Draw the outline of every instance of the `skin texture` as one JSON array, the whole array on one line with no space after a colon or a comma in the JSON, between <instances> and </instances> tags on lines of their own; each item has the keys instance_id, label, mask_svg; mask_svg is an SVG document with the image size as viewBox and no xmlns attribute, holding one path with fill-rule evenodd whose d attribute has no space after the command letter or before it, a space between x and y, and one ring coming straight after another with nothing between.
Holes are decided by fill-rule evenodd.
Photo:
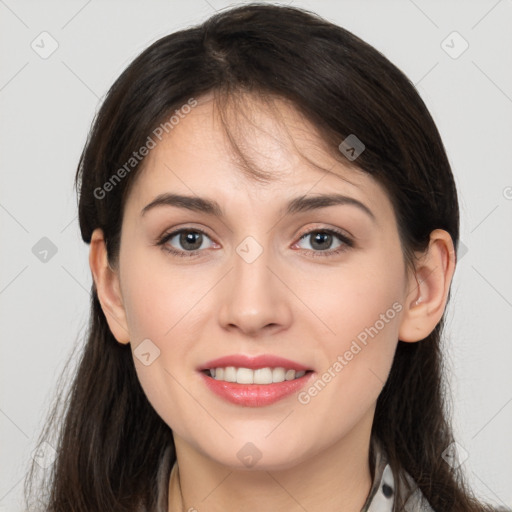
<instances>
[{"instance_id":1,"label":"skin texture","mask_svg":"<svg viewBox=\"0 0 512 512\"><path fill-rule=\"evenodd\" d=\"M443 230L432 231L430 247L419 259L415 274L405 267L394 212L386 191L368 175L337 161L325 151L315 129L284 100L276 100L271 111L266 104L251 96L232 131L251 162L274 175L270 183L259 183L242 174L209 96L204 98L150 153L128 197L124 212L118 268L108 266L102 231L94 230L90 252L90 266L110 329L119 343L130 343L133 351L148 337L161 353L148 367L134 357L138 377L150 402L174 433L184 505L204 511L259 510L360 511L370 490L369 443L376 401L389 373L398 340L421 343L441 319L455 266L455 255L451 237ZM230 354L274 354L302 363L315 371L317 379L342 356L364 329L374 325L396 302L400 309L307 405L299 402L295 394L267 407L240 407L211 394L196 369L208 360ZM335 192L355 198L372 210L375 220L352 205L338 205L285 216L281 210L291 198ZM224 218L170 206L155 207L141 216L141 210L163 191L215 199L224 211ZM202 229L207 233L196 256L176 257L157 244L158 238L179 228ZM344 244L335 237L314 246L314 234L300 239L305 233L335 228L342 231L355 244L338 254L331 253ZM264 249L252 264L240 257L235 248L249 235ZM250 470L236 455L247 442L254 443L262 457ZM166 246L186 252L179 235L166 242ZM322 170L301 157L297 148L317 165L331 171ZM314 252L332 255L314 257Z\"/></svg>"}]
</instances>

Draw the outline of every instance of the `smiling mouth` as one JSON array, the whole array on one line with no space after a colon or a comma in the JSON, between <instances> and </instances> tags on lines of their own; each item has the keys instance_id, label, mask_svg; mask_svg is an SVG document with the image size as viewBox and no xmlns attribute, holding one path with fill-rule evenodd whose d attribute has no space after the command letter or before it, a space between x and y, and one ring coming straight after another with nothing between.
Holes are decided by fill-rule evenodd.
<instances>
[{"instance_id":1,"label":"smiling mouth","mask_svg":"<svg viewBox=\"0 0 512 512\"><path fill-rule=\"evenodd\" d=\"M249 384L268 385L288 381L292 381L300 378L307 374L312 373L312 370L303 370L297 371L293 369L289 369L282 367L268 367L256 369L241 367L228 366L202 370L205 375L219 381L242 384Z\"/></svg>"}]
</instances>

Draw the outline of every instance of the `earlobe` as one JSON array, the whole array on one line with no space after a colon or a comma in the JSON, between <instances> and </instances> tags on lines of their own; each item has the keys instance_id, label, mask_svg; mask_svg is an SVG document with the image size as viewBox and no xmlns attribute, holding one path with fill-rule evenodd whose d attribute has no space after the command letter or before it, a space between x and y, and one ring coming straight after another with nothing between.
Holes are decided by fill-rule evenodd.
<instances>
[{"instance_id":1,"label":"earlobe","mask_svg":"<svg viewBox=\"0 0 512 512\"><path fill-rule=\"evenodd\" d=\"M409 284L409 292L406 296L404 311L399 332L399 340L406 342L415 342L426 338L434 329L441 319L445 309L448 294L455 267L455 251L451 236L445 230L437 229L431 232L429 246L427 250L419 259L415 273Z\"/></svg>"},{"instance_id":2,"label":"earlobe","mask_svg":"<svg viewBox=\"0 0 512 512\"><path fill-rule=\"evenodd\" d=\"M89 262L99 300L110 329L115 338L119 343L126 344L130 342L125 310L122 298L118 274L109 264L107 256L107 251L102 230L98 228L93 231L90 245Z\"/></svg>"}]
</instances>

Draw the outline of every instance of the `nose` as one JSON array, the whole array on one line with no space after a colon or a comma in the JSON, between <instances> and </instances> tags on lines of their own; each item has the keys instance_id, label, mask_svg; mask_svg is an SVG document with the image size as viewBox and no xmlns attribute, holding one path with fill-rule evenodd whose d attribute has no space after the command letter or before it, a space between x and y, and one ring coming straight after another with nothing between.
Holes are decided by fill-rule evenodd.
<instances>
[{"instance_id":1,"label":"nose","mask_svg":"<svg viewBox=\"0 0 512 512\"><path fill-rule=\"evenodd\" d=\"M222 302L219 311L219 321L222 327L227 330L238 330L248 336L256 336L278 332L289 327L292 320L291 300L293 296L286 284L286 277L283 270L278 266L270 251L250 241L246 245L241 243L233 257L233 268L223 281Z\"/></svg>"}]
</instances>

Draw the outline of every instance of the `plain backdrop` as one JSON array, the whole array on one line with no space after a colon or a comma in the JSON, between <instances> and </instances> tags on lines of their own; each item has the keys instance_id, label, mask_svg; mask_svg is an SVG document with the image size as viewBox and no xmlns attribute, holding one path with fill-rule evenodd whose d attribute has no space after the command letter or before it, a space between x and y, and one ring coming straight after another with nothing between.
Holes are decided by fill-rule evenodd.
<instances>
[{"instance_id":1,"label":"plain backdrop","mask_svg":"<svg viewBox=\"0 0 512 512\"><path fill-rule=\"evenodd\" d=\"M0 201L1 250L0 254L1 376L0 419L1 444L0 511L16 512L23 509L20 501L24 473L55 391L56 381L73 347L83 340L88 314L91 277L88 265L88 247L79 237L73 181L78 160L94 115L107 89L133 58L155 40L171 32L201 22L216 11L234 3L219 0L153 1L32 1L0 0L0 162L1 168ZM461 258L454 277L451 303L447 311L446 354L452 388L456 439L467 455L462 467L478 496L491 502L510 506L512 502L512 228L512 0L450 1L405 0L389 1L291 1L291 5L308 8L355 33L378 49L410 77L429 108L443 137L458 186L461 212Z\"/></svg>"}]
</instances>

